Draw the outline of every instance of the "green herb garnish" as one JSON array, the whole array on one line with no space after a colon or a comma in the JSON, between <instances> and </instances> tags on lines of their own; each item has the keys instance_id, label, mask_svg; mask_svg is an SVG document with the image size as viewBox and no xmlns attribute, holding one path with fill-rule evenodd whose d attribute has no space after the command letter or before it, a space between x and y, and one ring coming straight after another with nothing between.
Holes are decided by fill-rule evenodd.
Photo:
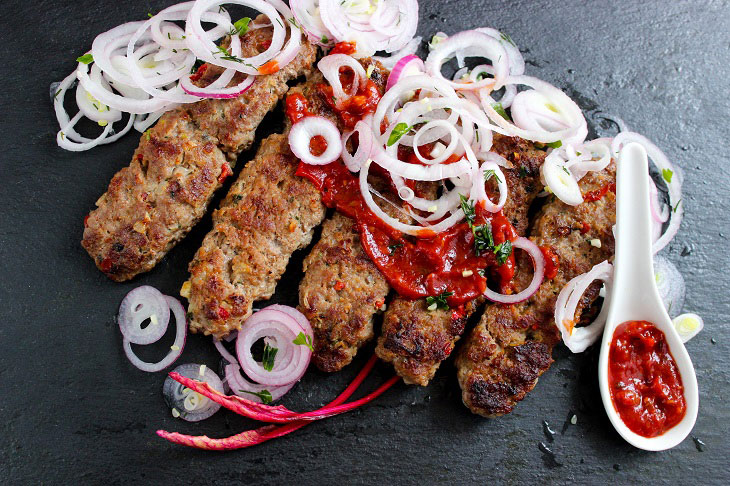
<instances>
[{"instance_id":1,"label":"green herb garnish","mask_svg":"<svg viewBox=\"0 0 730 486\"><path fill-rule=\"evenodd\" d=\"M249 29L249 24L252 18L246 17L240 19L233 24L233 27L229 33L231 36L236 35L243 35L247 33Z\"/></svg>"},{"instance_id":2,"label":"green herb garnish","mask_svg":"<svg viewBox=\"0 0 730 486\"><path fill-rule=\"evenodd\" d=\"M512 253L513 245L508 239L502 243L498 245L494 248L494 254L495 252L497 262L501 265L504 264L509 257Z\"/></svg>"},{"instance_id":3,"label":"green herb garnish","mask_svg":"<svg viewBox=\"0 0 730 486\"><path fill-rule=\"evenodd\" d=\"M325 36L323 35L320 40L322 44L327 44L329 43L329 39Z\"/></svg>"},{"instance_id":4,"label":"green herb garnish","mask_svg":"<svg viewBox=\"0 0 730 486\"><path fill-rule=\"evenodd\" d=\"M562 170L568 175L570 176L571 175L567 168L565 167L567 166L561 166Z\"/></svg>"},{"instance_id":5,"label":"green herb garnish","mask_svg":"<svg viewBox=\"0 0 730 486\"><path fill-rule=\"evenodd\" d=\"M147 141L149 141L151 137L151 129L149 129L144 132L144 136L145 135Z\"/></svg>"},{"instance_id":6,"label":"green herb garnish","mask_svg":"<svg viewBox=\"0 0 730 486\"><path fill-rule=\"evenodd\" d=\"M510 44L514 46L516 45L509 35L502 33L500 33L500 35L501 39Z\"/></svg>"},{"instance_id":7,"label":"green herb garnish","mask_svg":"<svg viewBox=\"0 0 730 486\"><path fill-rule=\"evenodd\" d=\"M493 236L492 232L491 225L487 224L484 224L471 227L474 238L474 251L478 257L483 251L491 250L494 246Z\"/></svg>"},{"instance_id":8,"label":"green herb garnish","mask_svg":"<svg viewBox=\"0 0 730 486\"><path fill-rule=\"evenodd\" d=\"M561 147L562 145L562 143L559 139L558 141L547 143L545 143L545 146L556 149Z\"/></svg>"},{"instance_id":9,"label":"green herb garnish","mask_svg":"<svg viewBox=\"0 0 730 486\"><path fill-rule=\"evenodd\" d=\"M91 53L87 53L77 58L76 61L87 65L93 62L94 61L93 56Z\"/></svg>"},{"instance_id":10,"label":"green herb garnish","mask_svg":"<svg viewBox=\"0 0 730 486\"><path fill-rule=\"evenodd\" d=\"M504 108L501 103L493 103L492 106L495 111L507 121L511 121L511 119Z\"/></svg>"},{"instance_id":11,"label":"green herb garnish","mask_svg":"<svg viewBox=\"0 0 730 486\"><path fill-rule=\"evenodd\" d=\"M401 122L396 125L390 135L387 142L387 146L391 146L397 142L400 138L410 131L411 127L407 123Z\"/></svg>"},{"instance_id":12,"label":"green herb garnish","mask_svg":"<svg viewBox=\"0 0 730 486\"><path fill-rule=\"evenodd\" d=\"M462 209L465 215L466 220L470 227L473 225L475 218L475 212L474 203L470 202L468 198L460 194L461 205L461 209Z\"/></svg>"},{"instance_id":13,"label":"green herb garnish","mask_svg":"<svg viewBox=\"0 0 730 486\"><path fill-rule=\"evenodd\" d=\"M676 212L679 206L682 201L681 198L674 207L672 211L673 213L677 213Z\"/></svg>"},{"instance_id":14,"label":"green herb garnish","mask_svg":"<svg viewBox=\"0 0 730 486\"><path fill-rule=\"evenodd\" d=\"M426 302L428 306L429 310L434 310L439 309L448 310L449 306L446 299L455 294L452 292L444 292L436 296L430 296L426 297Z\"/></svg>"},{"instance_id":15,"label":"green herb garnish","mask_svg":"<svg viewBox=\"0 0 730 486\"><path fill-rule=\"evenodd\" d=\"M302 332L301 331L293 341L293 344L298 345L302 345L307 346L312 352L313 350L312 337Z\"/></svg>"},{"instance_id":16,"label":"green herb garnish","mask_svg":"<svg viewBox=\"0 0 730 486\"><path fill-rule=\"evenodd\" d=\"M275 361L275 357L278 351L278 348L273 347L266 343L265 343L263 352L262 367L267 371L272 371L274 366Z\"/></svg>"},{"instance_id":17,"label":"green herb garnish","mask_svg":"<svg viewBox=\"0 0 730 486\"><path fill-rule=\"evenodd\" d=\"M673 175L673 171L671 169L665 168L663 169L662 170L662 176L664 180L668 183L671 183Z\"/></svg>"},{"instance_id":18,"label":"green herb garnish","mask_svg":"<svg viewBox=\"0 0 730 486\"><path fill-rule=\"evenodd\" d=\"M227 60L240 63L243 63L244 65L251 66L250 64L245 63L242 59L235 56L231 54L231 52L221 46L217 46L217 49L219 53L223 54L220 58L220 59ZM217 52L213 52L214 55Z\"/></svg>"},{"instance_id":19,"label":"green herb garnish","mask_svg":"<svg viewBox=\"0 0 730 486\"><path fill-rule=\"evenodd\" d=\"M391 254L392 256L394 252L399 248L405 246L401 243L395 243L393 244L388 246L390 256Z\"/></svg>"},{"instance_id":20,"label":"green herb garnish","mask_svg":"<svg viewBox=\"0 0 730 486\"><path fill-rule=\"evenodd\" d=\"M267 405L269 404L273 401L271 393L267 390L265 389L260 392L253 392L244 390L240 390L241 392L250 394L256 396L261 400L263 404Z\"/></svg>"},{"instance_id":21,"label":"green herb garnish","mask_svg":"<svg viewBox=\"0 0 730 486\"><path fill-rule=\"evenodd\" d=\"M502 182L498 175L496 174L495 170L489 169L484 171L484 180L485 182L489 181L492 177L495 177L498 183Z\"/></svg>"}]
</instances>

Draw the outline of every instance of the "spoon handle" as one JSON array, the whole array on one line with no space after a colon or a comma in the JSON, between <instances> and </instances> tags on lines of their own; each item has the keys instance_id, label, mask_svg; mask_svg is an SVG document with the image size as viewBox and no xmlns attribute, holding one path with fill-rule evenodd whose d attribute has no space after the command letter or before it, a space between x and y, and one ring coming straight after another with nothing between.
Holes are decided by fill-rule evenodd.
<instances>
[{"instance_id":1,"label":"spoon handle","mask_svg":"<svg viewBox=\"0 0 730 486\"><path fill-rule=\"evenodd\" d=\"M650 205L648 188L650 183L649 178L647 153L642 145L636 143L632 143L625 146L620 153L617 168L617 184L616 205L617 217L614 286L626 299L623 305L627 308L641 308L640 302L652 297L656 286L654 279Z\"/></svg>"}]
</instances>

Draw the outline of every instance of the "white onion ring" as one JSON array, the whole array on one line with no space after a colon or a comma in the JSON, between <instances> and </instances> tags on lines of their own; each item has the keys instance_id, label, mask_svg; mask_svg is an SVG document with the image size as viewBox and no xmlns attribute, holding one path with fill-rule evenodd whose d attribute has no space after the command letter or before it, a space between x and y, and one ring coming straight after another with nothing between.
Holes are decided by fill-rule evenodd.
<instances>
[{"instance_id":1,"label":"white onion ring","mask_svg":"<svg viewBox=\"0 0 730 486\"><path fill-rule=\"evenodd\" d=\"M353 131L343 133L341 141L342 145L342 149L341 158L349 170L353 172L358 172L362 166L369 158L372 150L374 137L369 125L365 122L361 120L356 123ZM347 142L354 133L358 133L358 147L354 154L350 154L347 149Z\"/></svg>"},{"instance_id":2,"label":"white onion ring","mask_svg":"<svg viewBox=\"0 0 730 486\"><path fill-rule=\"evenodd\" d=\"M518 248L527 251L533 261L534 269L534 275L529 285L523 290L517 294L507 295L497 293L488 288L484 292L484 296L490 301L502 304L513 304L521 302L527 299L536 293L542 283L544 278L545 262L544 256L539 248L535 243L528 239L523 237L517 237L512 243L513 248Z\"/></svg>"},{"instance_id":3,"label":"white onion ring","mask_svg":"<svg viewBox=\"0 0 730 486\"><path fill-rule=\"evenodd\" d=\"M338 109L343 109L348 99L356 94L361 84L364 85L367 80L367 73L360 63L350 56L343 54L334 54L323 57L318 63L317 66L333 90L335 104ZM346 93L343 88L340 78L340 69L349 68L354 72L355 76L350 91Z\"/></svg>"},{"instance_id":4,"label":"white onion ring","mask_svg":"<svg viewBox=\"0 0 730 486\"><path fill-rule=\"evenodd\" d=\"M582 203L584 199L577 181L567 164L561 163L563 162L559 156L559 152L552 152L546 157L544 162L540 169L542 178L545 184L556 197L566 204L576 206Z\"/></svg>"},{"instance_id":5,"label":"white onion ring","mask_svg":"<svg viewBox=\"0 0 730 486\"><path fill-rule=\"evenodd\" d=\"M143 361L138 358L131 348L131 341L125 336L123 340L123 346L125 354L132 364L139 369L146 372L154 372L161 371L175 362L181 355L185 346L186 338L187 324L185 310L177 299L169 296L163 296L168 306L168 311L171 310L175 317L176 325L176 334L174 343L166 357L157 363L152 364ZM168 324L165 324L162 335L166 330ZM140 344L150 344L148 343L137 343Z\"/></svg>"},{"instance_id":6,"label":"white onion ring","mask_svg":"<svg viewBox=\"0 0 730 486\"><path fill-rule=\"evenodd\" d=\"M325 165L335 161L343 151L343 147L339 131L335 125L329 120L325 118L317 116L309 116L300 120L291 127L288 138L290 148L293 154L304 163L312 165ZM327 148L321 155L316 156L311 153L310 146L310 142L314 136L321 136L327 141Z\"/></svg>"},{"instance_id":7,"label":"white onion ring","mask_svg":"<svg viewBox=\"0 0 730 486\"><path fill-rule=\"evenodd\" d=\"M573 353L579 353L584 351L591 345L597 341L602 334L608 312L611 294L611 288L613 276L613 266L606 260L594 266L589 272L571 279L561 291L556 300L554 315L555 322L559 329L564 343ZM583 294L594 280L604 281L606 293L601 310L596 318L590 325L582 327L573 326L572 331L568 329L575 316L577 306Z\"/></svg>"},{"instance_id":8,"label":"white onion ring","mask_svg":"<svg viewBox=\"0 0 730 486\"><path fill-rule=\"evenodd\" d=\"M473 30L457 33L438 43L434 50L430 52L425 63L427 72L435 78L446 81L453 89L474 90L485 88L497 90L503 86L509 74L509 56L501 43L489 35L478 31ZM459 54L468 57L484 57L490 61L495 70L493 78L486 78L478 82L462 83L447 80L441 72L442 65L450 58Z\"/></svg>"}]
</instances>

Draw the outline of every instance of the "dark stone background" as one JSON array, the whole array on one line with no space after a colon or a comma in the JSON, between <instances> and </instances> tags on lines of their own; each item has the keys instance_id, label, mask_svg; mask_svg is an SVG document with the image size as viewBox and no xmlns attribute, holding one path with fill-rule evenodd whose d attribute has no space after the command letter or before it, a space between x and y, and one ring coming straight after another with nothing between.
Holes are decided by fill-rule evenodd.
<instances>
[{"instance_id":1,"label":"dark stone background","mask_svg":"<svg viewBox=\"0 0 730 486\"><path fill-rule=\"evenodd\" d=\"M599 116L604 113L620 116L634 129L650 137L684 169L686 218L679 236L664 253L681 269L688 283L686 308L704 316L707 328L687 346L697 368L701 400L699 417L692 435L706 444L702 449L689 438L670 452L648 453L630 447L614 432L602 409L595 372L596 353L572 356L562 347L556 351L556 363L512 415L494 421L472 416L461 404L452 363L446 363L428 389L398 385L368 407L309 426L291 436L251 449L227 453L207 453L169 445L153 433L158 428L219 436L232 435L253 424L224 411L202 424L188 424L172 418L160 395L164 374L142 374L126 361L114 317L124 293L144 282L175 296L185 278L187 264L211 224L208 218L153 271L127 284L116 284L101 276L81 247L82 220L117 170L129 163L138 135L79 154L63 151L55 145L56 124L48 96L48 85L67 75L98 33L166 6L170 1L137 2L80 0L69 2L4 0L0 14L2 85L0 108L0 269L0 482L9 484L44 483L226 484L237 480L253 484L378 483L577 482L584 483L687 482L725 484L730 480L728 461L730 351L728 245L730 194L726 143L730 87L730 7L727 1L568 2L548 1L421 1L420 33L429 36L439 29L448 33L485 25L504 29L524 51L528 72L565 89L584 108L588 121L599 134L613 134L614 127ZM367 349L352 369L330 377L312 370L283 402L294 409L311 409L337 394L353 375ZM193 335L180 362L218 363L211 340ZM302 255L296 256L274 300L294 304ZM543 420L558 432L551 443L543 433ZM369 387L392 373L381 365ZM554 452L554 459L539 448L542 441ZM563 425L574 411L578 425Z\"/></svg>"}]
</instances>

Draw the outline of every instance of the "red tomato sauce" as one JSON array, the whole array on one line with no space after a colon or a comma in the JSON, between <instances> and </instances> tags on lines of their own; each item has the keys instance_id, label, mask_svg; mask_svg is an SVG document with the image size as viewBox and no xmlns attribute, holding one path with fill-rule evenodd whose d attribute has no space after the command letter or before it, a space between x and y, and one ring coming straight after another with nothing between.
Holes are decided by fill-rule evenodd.
<instances>
[{"instance_id":1,"label":"red tomato sauce","mask_svg":"<svg viewBox=\"0 0 730 486\"><path fill-rule=\"evenodd\" d=\"M686 405L683 386L677 365L668 347L664 333L655 327L652 323L644 321L629 321L619 325L614 334L609 353L608 382L613 405L628 428L637 434L646 437L653 437L661 435L679 423L685 415Z\"/></svg>"},{"instance_id":2,"label":"red tomato sauce","mask_svg":"<svg viewBox=\"0 0 730 486\"><path fill-rule=\"evenodd\" d=\"M591 191L586 192L583 196L585 202L593 202L599 200L605 196L609 190L614 193L616 192L616 183L607 183L602 187L598 189Z\"/></svg>"},{"instance_id":3,"label":"red tomato sauce","mask_svg":"<svg viewBox=\"0 0 730 486\"><path fill-rule=\"evenodd\" d=\"M317 166L300 163L296 174L311 180L320 191L324 204L339 211L356 221L364 250L394 289L402 296L413 299L439 295L445 292L453 293L447 300L450 306L457 307L481 295L487 287L487 278L494 279L504 294L513 292L512 280L515 272L515 260L512 252L501 265L494 252L488 248L477 255L474 248L474 233L465 221L438 235L426 229L416 238L404 234L388 226L368 208L360 192L358 177L350 172L340 160L324 166ZM369 79L365 86L361 86L357 93L337 107L332 95L332 88L325 84L318 85L319 94L350 130L364 116L375 111L381 95L376 84ZM507 241L514 241L517 237L514 227L502 213L488 213L482 204L476 204L474 225L490 225L495 246ZM301 94L292 94L286 98L286 113L292 124L311 114L307 101ZM344 68L339 74L344 90L348 91L352 84L354 73ZM420 164L412 150L402 149L398 158ZM323 147L314 139L309 145L312 152ZM418 147L421 154L430 153L431 146ZM373 173L388 174L374 165ZM334 48L344 51L348 46L343 43ZM408 186L415 190L413 181L406 181Z\"/></svg>"}]
</instances>

